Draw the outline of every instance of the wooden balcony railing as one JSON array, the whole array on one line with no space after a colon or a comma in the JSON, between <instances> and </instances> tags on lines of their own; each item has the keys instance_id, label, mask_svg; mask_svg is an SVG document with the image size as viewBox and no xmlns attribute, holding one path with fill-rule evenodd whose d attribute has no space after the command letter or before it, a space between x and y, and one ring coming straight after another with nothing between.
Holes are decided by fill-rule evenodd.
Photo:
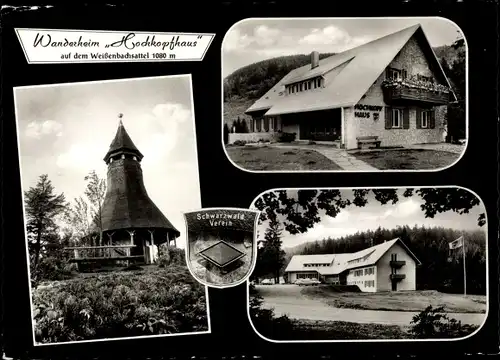
<instances>
[{"instance_id":1,"label":"wooden balcony railing","mask_svg":"<svg viewBox=\"0 0 500 360\"><path fill-rule=\"evenodd\" d=\"M406 275L404 274L391 274L390 277L390 279L396 281L400 281L404 279L405 279Z\"/></svg>"},{"instance_id":2,"label":"wooden balcony railing","mask_svg":"<svg viewBox=\"0 0 500 360\"><path fill-rule=\"evenodd\" d=\"M390 262L390 266L393 268L400 268L406 264L406 262L405 261L391 260Z\"/></svg>"},{"instance_id":3,"label":"wooden balcony railing","mask_svg":"<svg viewBox=\"0 0 500 360\"><path fill-rule=\"evenodd\" d=\"M143 258L143 255L131 255L131 249L137 247L136 245L108 245L106 246L92 246L70 247L66 247L65 250L73 252L73 258L69 261L76 262L106 260L129 260Z\"/></svg>"},{"instance_id":4,"label":"wooden balcony railing","mask_svg":"<svg viewBox=\"0 0 500 360\"><path fill-rule=\"evenodd\" d=\"M403 101L410 102L414 102L427 103L431 105L445 105L449 103L450 99L450 93L441 91L435 91L427 89L404 87L406 86L401 86L397 87L388 87L383 89L384 101L388 104L395 104Z\"/></svg>"}]
</instances>

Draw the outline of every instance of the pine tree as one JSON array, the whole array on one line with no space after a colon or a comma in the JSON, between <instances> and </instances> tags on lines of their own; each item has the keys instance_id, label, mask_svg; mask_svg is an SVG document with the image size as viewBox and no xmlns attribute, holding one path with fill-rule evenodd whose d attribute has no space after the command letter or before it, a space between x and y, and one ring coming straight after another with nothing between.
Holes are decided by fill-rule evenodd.
<instances>
[{"instance_id":1,"label":"pine tree","mask_svg":"<svg viewBox=\"0 0 500 360\"><path fill-rule=\"evenodd\" d=\"M227 123L224 123L223 134L223 138L225 146L226 145L229 143L229 129Z\"/></svg>"},{"instance_id":2,"label":"pine tree","mask_svg":"<svg viewBox=\"0 0 500 360\"><path fill-rule=\"evenodd\" d=\"M34 268L38 265L43 248L50 239L52 234L56 231L57 227L56 220L58 216L63 214L66 208L65 198L64 194L55 194L53 186L46 173L40 176L35 187L31 187L24 193L25 201L25 208L27 224L26 225L27 229L30 255L33 259Z\"/></svg>"}]
</instances>

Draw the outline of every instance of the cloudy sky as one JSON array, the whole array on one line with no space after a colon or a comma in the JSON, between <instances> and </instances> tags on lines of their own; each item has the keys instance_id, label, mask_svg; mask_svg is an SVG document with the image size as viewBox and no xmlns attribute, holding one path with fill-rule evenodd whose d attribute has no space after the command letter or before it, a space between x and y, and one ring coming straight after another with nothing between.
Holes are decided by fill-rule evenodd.
<instances>
[{"instance_id":1,"label":"cloudy sky","mask_svg":"<svg viewBox=\"0 0 500 360\"><path fill-rule=\"evenodd\" d=\"M144 156L142 166L146 188L150 197L166 216L181 233L181 237L177 239L178 246L185 247L185 227L182 212L199 209L201 205L192 101L191 80L189 75L135 79L123 81L112 81L15 88L15 95L23 189L34 186L41 174L47 174L58 193L63 192L69 201L82 195L86 184L83 177L91 170L96 170L101 177L105 178L107 169L103 159L115 135L119 123L118 114L123 112L123 123L132 140Z\"/></svg>"},{"instance_id":2,"label":"cloudy sky","mask_svg":"<svg viewBox=\"0 0 500 360\"><path fill-rule=\"evenodd\" d=\"M275 57L296 54L308 54L314 50L324 53L329 52L340 52L416 24L420 23L428 39L432 46L450 45L462 34L458 27L450 21L443 18L432 17L424 18L413 17L409 18L386 19L374 18L346 19L338 18L309 20L305 19L250 19L239 22L227 32L224 38L222 47L223 55L223 76L225 77L241 67L263 60Z\"/></svg>"},{"instance_id":3,"label":"cloudy sky","mask_svg":"<svg viewBox=\"0 0 500 360\"><path fill-rule=\"evenodd\" d=\"M423 202L419 196L415 194L408 198L402 197L403 189L399 191L399 201L394 205L390 204L382 205L374 199L371 192L367 198L369 200L366 206L362 207L350 206L343 210L334 218L324 215L321 221L305 234L291 235L284 230L282 239L284 247L292 247L305 242L320 240L329 237L334 238L353 234L359 231L374 230L379 227L390 229L405 225L413 226L440 227L462 230L474 230L481 229L477 224L478 215L485 212L485 210L482 203L474 208L467 214L460 215L451 211L435 215L433 219L425 217L420 207ZM352 200L352 190L342 190L342 196ZM262 223L257 230L263 235L268 223ZM288 196L294 196L295 191L290 191ZM486 229L486 225L481 228Z\"/></svg>"}]
</instances>

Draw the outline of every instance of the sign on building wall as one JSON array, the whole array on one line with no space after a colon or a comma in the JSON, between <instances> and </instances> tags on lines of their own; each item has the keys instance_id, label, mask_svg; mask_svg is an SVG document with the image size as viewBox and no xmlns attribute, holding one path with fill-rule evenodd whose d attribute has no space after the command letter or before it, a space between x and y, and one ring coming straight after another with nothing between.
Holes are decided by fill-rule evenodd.
<instances>
[{"instance_id":1,"label":"sign on building wall","mask_svg":"<svg viewBox=\"0 0 500 360\"><path fill-rule=\"evenodd\" d=\"M373 120L378 120L380 116L380 112L382 111L383 107L381 106L372 105L360 104L356 104L354 107L355 111L354 116L358 118L370 118L373 116Z\"/></svg>"}]
</instances>

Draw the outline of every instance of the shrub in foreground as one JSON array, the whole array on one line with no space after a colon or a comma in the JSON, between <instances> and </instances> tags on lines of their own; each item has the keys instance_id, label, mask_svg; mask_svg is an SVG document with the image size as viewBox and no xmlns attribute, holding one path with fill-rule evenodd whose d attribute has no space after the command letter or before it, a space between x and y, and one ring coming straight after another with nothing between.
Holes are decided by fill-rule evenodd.
<instances>
[{"instance_id":1,"label":"shrub in foreground","mask_svg":"<svg viewBox=\"0 0 500 360\"><path fill-rule=\"evenodd\" d=\"M263 299L253 285L250 285L249 289L250 293L250 316L255 329L263 336L272 339L290 339L293 333L293 322L285 315L278 317L275 316L273 309L266 309L262 307Z\"/></svg>"},{"instance_id":2,"label":"shrub in foreground","mask_svg":"<svg viewBox=\"0 0 500 360\"><path fill-rule=\"evenodd\" d=\"M206 308L205 288L194 280L185 266L170 266L167 268L149 272L125 273L113 273L62 282L51 287L34 289L33 296L35 331L35 338L38 343L46 343L122 337L206 331L208 327Z\"/></svg>"},{"instance_id":3,"label":"shrub in foreground","mask_svg":"<svg viewBox=\"0 0 500 360\"><path fill-rule=\"evenodd\" d=\"M158 256L157 263L159 267L164 268L171 265L177 265L184 266L186 265L185 254L185 250L180 248L169 246L160 245L159 250Z\"/></svg>"},{"instance_id":4,"label":"shrub in foreground","mask_svg":"<svg viewBox=\"0 0 500 360\"><path fill-rule=\"evenodd\" d=\"M72 276L74 271L76 271L76 264L71 264L65 259L59 257L51 256L42 257L37 265L31 272L31 277L33 288L40 282L45 281L54 281L70 279Z\"/></svg>"},{"instance_id":5,"label":"shrub in foreground","mask_svg":"<svg viewBox=\"0 0 500 360\"><path fill-rule=\"evenodd\" d=\"M428 307L412 318L410 332L415 338L460 338L469 335L479 327L474 325L463 324L455 319L448 317L444 312L444 307L433 308L430 304Z\"/></svg>"},{"instance_id":6,"label":"shrub in foreground","mask_svg":"<svg viewBox=\"0 0 500 360\"><path fill-rule=\"evenodd\" d=\"M295 141L296 137L296 133L293 133L282 132L278 133L278 142L291 142Z\"/></svg>"}]
</instances>

